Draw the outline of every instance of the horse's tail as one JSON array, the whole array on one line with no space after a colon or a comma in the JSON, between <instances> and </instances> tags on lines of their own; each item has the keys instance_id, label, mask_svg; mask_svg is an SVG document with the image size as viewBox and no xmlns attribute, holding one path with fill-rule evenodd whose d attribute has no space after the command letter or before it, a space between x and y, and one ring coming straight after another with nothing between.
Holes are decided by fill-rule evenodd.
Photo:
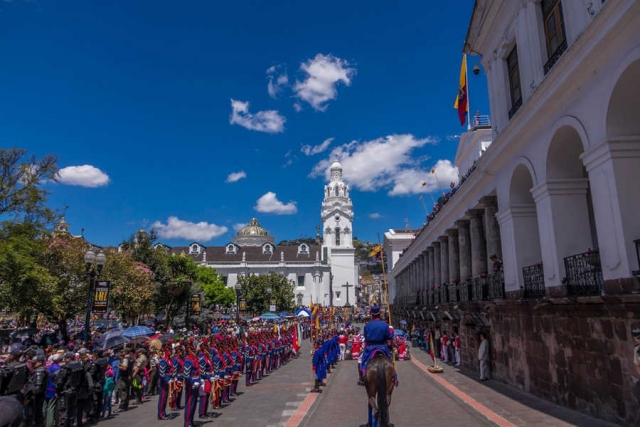
<instances>
[{"instance_id":1,"label":"horse's tail","mask_svg":"<svg viewBox=\"0 0 640 427\"><path fill-rule=\"evenodd\" d=\"M387 403L387 385L386 370L384 364L379 364L377 368L376 384L377 388L377 401L379 422L378 425L380 427L387 427L389 420L389 415Z\"/></svg>"}]
</instances>

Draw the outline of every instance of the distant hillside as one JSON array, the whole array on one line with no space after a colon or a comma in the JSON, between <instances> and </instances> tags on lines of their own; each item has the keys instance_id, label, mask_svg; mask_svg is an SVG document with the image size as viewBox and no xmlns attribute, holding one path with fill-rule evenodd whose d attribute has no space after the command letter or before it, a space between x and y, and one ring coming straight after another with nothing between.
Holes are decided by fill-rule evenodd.
<instances>
[{"instance_id":1,"label":"distant hillside","mask_svg":"<svg viewBox=\"0 0 640 427\"><path fill-rule=\"evenodd\" d=\"M309 238L301 238L293 240L283 240L278 243L277 246L297 246L304 243L309 245L313 245L317 244L315 238L307 237Z\"/></svg>"}]
</instances>

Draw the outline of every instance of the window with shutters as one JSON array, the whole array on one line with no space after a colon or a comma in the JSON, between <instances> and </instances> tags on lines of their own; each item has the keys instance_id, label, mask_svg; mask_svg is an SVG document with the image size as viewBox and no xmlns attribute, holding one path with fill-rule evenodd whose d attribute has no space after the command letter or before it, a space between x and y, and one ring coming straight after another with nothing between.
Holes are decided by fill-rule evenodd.
<instances>
[{"instance_id":1,"label":"window with shutters","mask_svg":"<svg viewBox=\"0 0 640 427\"><path fill-rule=\"evenodd\" d=\"M506 59L508 75L511 106L509 113L509 118L510 120L513 116L522 105L522 95L520 77L519 65L517 49L517 44L509 54Z\"/></svg>"},{"instance_id":2,"label":"window with shutters","mask_svg":"<svg viewBox=\"0 0 640 427\"><path fill-rule=\"evenodd\" d=\"M543 19L548 60L544 67L545 74L548 73L562 55L567 50L567 44L564 19L563 14L562 4L561 0L542 0L541 5L543 13Z\"/></svg>"}]
</instances>

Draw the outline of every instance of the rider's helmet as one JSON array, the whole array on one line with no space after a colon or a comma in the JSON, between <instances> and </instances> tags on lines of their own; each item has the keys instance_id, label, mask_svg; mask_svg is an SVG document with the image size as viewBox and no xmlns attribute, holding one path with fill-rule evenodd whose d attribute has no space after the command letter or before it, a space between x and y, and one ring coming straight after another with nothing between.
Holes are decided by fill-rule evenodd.
<instances>
[{"instance_id":1,"label":"rider's helmet","mask_svg":"<svg viewBox=\"0 0 640 427\"><path fill-rule=\"evenodd\" d=\"M372 318L373 317L379 317L380 315L380 306L375 304L373 305L372 305L370 310Z\"/></svg>"}]
</instances>

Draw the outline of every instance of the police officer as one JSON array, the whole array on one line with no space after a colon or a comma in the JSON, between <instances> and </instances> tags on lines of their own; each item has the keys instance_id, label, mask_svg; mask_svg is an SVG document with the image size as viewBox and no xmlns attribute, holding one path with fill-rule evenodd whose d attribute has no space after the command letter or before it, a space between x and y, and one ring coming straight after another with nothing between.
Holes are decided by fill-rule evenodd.
<instances>
[{"instance_id":1,"label":"police officer","mask_svg":"<svg viewBox=\"0 0 640 427\"><path fill-rule=\"evenodd\" d=\"M105 374L109 364L108 359L101 350L95 350L93 356L93 360L89 366L89 373L91 376L93 381L92 396L92 407L90 413L90 418L94 421L98 420L102 411L103 403L103 389L105 382Z\"/></svg>"},{"instance_id":2,"label":"police officer","mask_svg":"<svg viewBox=\"0 0 640 427\"><path fill-rule=\"evenodd\" d=\"M24 397L25 411L25 427L43 427L44 423L44 411L43 411L46 387L48 382L48 371L44 363L44 355L37 355L30 359L34 370L29 377L25 389Z\"/></svg>"},{"instance_id":3,"label":"police officer","mask_svg":"<svg viewBox=\"0 0 640 427\"><path fill-rule=\"evenodd\" d=\"M59 427L71 427L76 414L77 400L77 393L82 384L85 372L80 362L75 361L75 355L71 352L67 352L64 357L65 362L61 367L56 376L54 381L59 395L59 410L60 414Z\"/></svg>"},{"instance_id":4,"label":"police officer","mask_svg":"<svg viewBox=\"0 0 640 427\"><path fill-rule=\"evenodd\" d=\"M89 356L89 350L83 348L78 351L79 359L78 363L82 365L83 373L82 380L77 390L76 427L82 427L87 419L92 407L91 403L92 391L94 385L92 376L89 373L90 366L91 364Z\"/></svg>"},{"instance_id":5,"label":"police officer","mask_svg":"<svg viewBox=\"0 0 640 427\"><path fill-rule=\"evenodd\" d=\"M13 396L19 401L23 402L22 390L27 382L30 373L25 361L25 357L21 351L17 349L13 349L5 362L5 366L1 373L2 377L0 387L0 394L7 396Z\"/></svg>"}]
</instances>

